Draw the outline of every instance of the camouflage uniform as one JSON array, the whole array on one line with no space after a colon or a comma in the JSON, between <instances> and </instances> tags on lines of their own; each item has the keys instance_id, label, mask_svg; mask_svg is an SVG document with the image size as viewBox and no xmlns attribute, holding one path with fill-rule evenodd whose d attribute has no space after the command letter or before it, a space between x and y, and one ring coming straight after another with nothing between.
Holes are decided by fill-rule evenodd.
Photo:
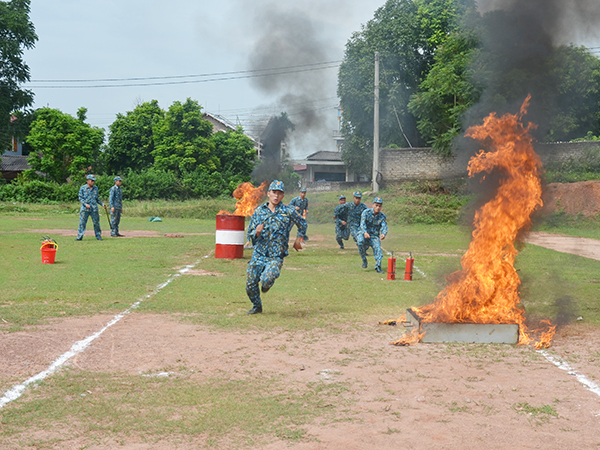
<instances>
[{"instance_id":1,"label":"camouflage uniform","mask_svg":"<svg viewBox=\"0 0 600 450\"><path fill-rule=\"evenodd\" d=\"M271 288L275 281L279 277L284 257L288 255L288 247L290 231L293 225L297 226L298 230L297 237L305 236L306 228L306 222L302 216L298 215L293 207L279 203L275 208L275 212L271 212L267 204L262 205L257 208L251 218L247 232L248 240L252 242L254 248L252 256L247 268L246 292L250 300L256 308L262 309L259 287L259 280L264 293ZM264 224L264 228L258 237L256 237L256 229L259 224Z\"/></svg>"},{"instance_id":2,"label":"camouflage uniform","mask_svg":"<svg viewBox=\"0 0 600 450\"><path fill-rule=\"evenodd\" d=\"M361 214L367 209L367 206L362 202L357 205L352 202L348 202L348 223L350 228L350 232L352 235L355 242L357 242L360 231Z\"/></svg>"},{"instance_id":3,"label":"camouflage uniform","mask_svg":"<svg viewBox=\"0 0 600 450\"><path fill-rule=\"evenodd\" d=\"M334 210L335 229L336 240L342 250L344 247L343 240L348 240L350 235L350 229L348 219L349 208L351 204L349 203L346 203L337 205ZM344 226L343 221L347 223Z\"/></svg>"},{"instance_id":4,"label":"camouflage uniform","mask_svg":"<svg viewBox=\"0 0 600 450\"><path fill-rule=\"evenodd\" d=\"M79 189L79 199L81 203L80 216L77 239L80 240L83 238L85 232L88 219L91 215L92 218L96 239L102 240L98 208L98 205L104 205L99 198L99 193L98 189L95 185L90 188L86 183ZM90 209L86 208L86 204L90 206Z\"/></svg>"},{"instance_id":5,"label":"camouflage uniform","mask_svg":"<svg viewBox=\"0 0 600 450\"><path fill-rule=\"evenodd\" d=\"M110 215L111 232L111 236L120 236L119 230L119 226L121 217L122 209L122 192L121 187L115 184L110 188L109 195L109 206L111 210Z\"/></svg>"},{"instance_id":6,"label":"camouflage uniform","mask_svg":"<svg viewBox=\"0 0 600 450\"><path fill-rule=\"evenodd\" d=\"M308 211L308 199L305 197L303 200L300 196L296 196L298 197L295 197L290 201L289 206L293 208L300 216L304 218L304 215L305 211ZM308 240L308 238L305 233L303 236L300 236L305 239L303 240ZM300 208L296 210L295 207L296 207Z\"/></svg>"},{"instance_id":7,"label":"camouflage uniform","mask_svg":"<svg viewBox=\"0 0 600 450\"><path fill-rule=\"evenodd\" d=\"M367 266L366 252L369 247L373 248L374 257L376 265L375 268L378 272L381 271L381 263L383 256L381 248L380 235L387 235L388 231L385 214L382 212L375 214L372 208L368 208L362 213L361 218L360 232L357 241L359 252L363 262L363 267L366 268ZM371 237L368 239L363 236L366 231Z\"/></svg>"}]
</instances>

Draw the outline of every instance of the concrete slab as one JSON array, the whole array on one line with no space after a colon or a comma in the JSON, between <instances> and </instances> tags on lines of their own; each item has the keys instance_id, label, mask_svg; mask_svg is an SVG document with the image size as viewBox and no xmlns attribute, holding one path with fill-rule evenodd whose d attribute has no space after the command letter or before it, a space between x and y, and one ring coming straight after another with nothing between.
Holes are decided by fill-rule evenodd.
<instances>
[{"instance_id":1,"label":"concrete slab","mask_svg":"<svg viewBox=\"0 0 600 450\"><path fill-rule=\"evenodd\" d=\"M518 342L519 332L519 326L516 324L483 324L461 323L438 323L422 322L412 310L408 309L406 313L406 319L412 328L417 327L420 333L426 333L419 342L428 343L446 343L450 342L463 343L492 343L515 344Z\"/></svg>"}]
</instances>

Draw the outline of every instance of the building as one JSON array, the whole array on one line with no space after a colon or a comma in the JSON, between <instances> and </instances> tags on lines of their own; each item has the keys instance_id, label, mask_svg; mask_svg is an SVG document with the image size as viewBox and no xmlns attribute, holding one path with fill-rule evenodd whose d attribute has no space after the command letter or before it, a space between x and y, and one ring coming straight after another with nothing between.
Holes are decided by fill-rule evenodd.
<instances>
[{"instance_id":1,"label":"building","mask_svg":"<svg viewBox=\"0 0 600 450\"><path fill-rule=\"evenodd\" d=\"M290 161L293 165L295 172L299 174L302 178L301 185L305 186L309 183L313 182L328 181L354 181L353 177L347 173L346 167L341 158L341 152L331 151L319 151L308 156L303 160L298 160Z\"/></svg>"},{"instance_id":2,"label":"building","mask_svg":"<svg viewBox=\"0 0 600 450\"><path fill-rule=\"evenodd\" d=\"M0 177L9 181L16 179L20 173L31 168L28 163L28 156L23 155L23 147L21 142L17 139L13 137L11 147L4 152L0 157Z\"/></svg>"}]
</instances>

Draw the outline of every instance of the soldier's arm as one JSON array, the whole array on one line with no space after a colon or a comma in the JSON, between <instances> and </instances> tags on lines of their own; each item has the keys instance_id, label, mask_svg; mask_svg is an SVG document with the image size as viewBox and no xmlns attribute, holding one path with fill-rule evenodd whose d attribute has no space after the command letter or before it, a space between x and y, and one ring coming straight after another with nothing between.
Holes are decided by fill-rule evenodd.
<instances>
[{"instance_id":1,"label":"soldier's arm","mask_svg":"<svg viewBox=\"0 0 600 450\"><path fill-rule=\"evenodd\" d=\"M388 233L388 228L385 215L384 216L381 226L380 239L383 241Z\"/></svg>"}]
</instances>

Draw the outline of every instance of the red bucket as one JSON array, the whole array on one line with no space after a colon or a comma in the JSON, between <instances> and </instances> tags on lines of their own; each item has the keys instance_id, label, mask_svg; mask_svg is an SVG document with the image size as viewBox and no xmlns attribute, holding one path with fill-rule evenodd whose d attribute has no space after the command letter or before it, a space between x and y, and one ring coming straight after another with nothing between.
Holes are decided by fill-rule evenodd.
<instances>
[{"instance_id":1,"label":"red bucket","mask_svg":"<svg viewBox=\"0 0 600 450\"><path fill-rule=\"evenodd\" d=\"M243 254L245 239L245 217L234 215L216 215L216 232L215 236L216 240L215 254L215 258L226 259L239 259L243 258Z\"/></svg>"},{"instance_id":2,"label":"red bucket","mask_svg":"<svg viewBox=\"0 0 600 450\"><path fill-rule=\"evenodd\" d=\"M41 247L41 255L42 263L47 264L55 264L55 258L58 245L54 243L44 243Z\"/></svg>"}]
</instances>

